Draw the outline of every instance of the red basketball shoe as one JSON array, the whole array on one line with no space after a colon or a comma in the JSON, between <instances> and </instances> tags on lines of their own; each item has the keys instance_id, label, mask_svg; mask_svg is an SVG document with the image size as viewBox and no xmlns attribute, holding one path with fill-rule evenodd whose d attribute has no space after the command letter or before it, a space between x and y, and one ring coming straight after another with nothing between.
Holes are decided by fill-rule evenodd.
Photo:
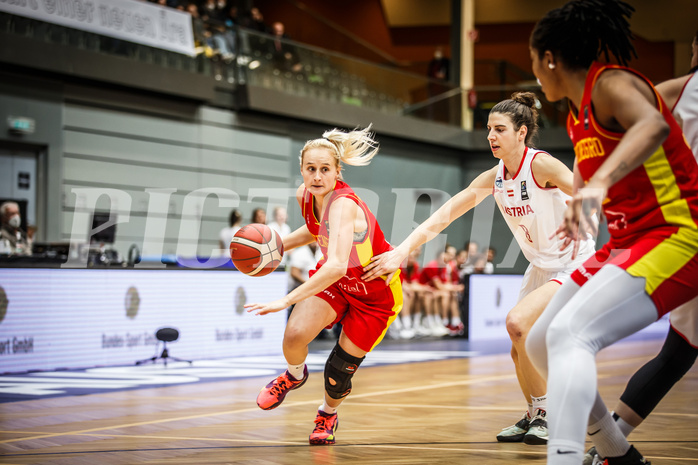
<instances>
[{"instance_id":1,"label":"red basketball shoe","mask_svg":"<svg viewBox=\"0 0 698 465\"><path fill-rule=\"evenodd\" d=\"M287 370L264 387L260 392L257 398L257 404L261 409L268 410L275 408L282 403L285 397L290 391L301 387L308 380L308 369L305 365L302 380L296 380L291 376Z\"/></svg>"},{"instance_id":2,"label":"red basketball shoe","mask_svg":"<svg viewBox=\"0 0 698 465\"><path fill-rule=\"evenodd\" d=\"M338 429L338 420L337 413L331 414L326 413L319 409L315 421L315 427L309 438L310 445L327 445L336 443L334 434L336 429Z\"/></svg>"}]
</instances>

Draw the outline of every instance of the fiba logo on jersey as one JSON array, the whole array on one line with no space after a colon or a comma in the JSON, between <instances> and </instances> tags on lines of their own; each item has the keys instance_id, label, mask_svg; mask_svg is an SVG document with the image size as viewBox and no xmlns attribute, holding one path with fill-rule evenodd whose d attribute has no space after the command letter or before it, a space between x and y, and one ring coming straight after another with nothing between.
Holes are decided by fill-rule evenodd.
<instances>
[{"instance_id":1,"label":"fiba logo on jersey","mask_svg":"<svg viewBox=\"0 0 698 465\"><path fill-rule=\"evenodd\" d=\"M498 188L502 188L503 186L503 182L502 178L497 178L495 181L495 186Z\"/></svg>"},{"instance_id":2,"label":"fiba logo on jersey","mask_svg":"<svg viewBox=\"0 0 698 465\"><path fill-rule=\"evenodd\" d=\"M521 200L529 200L529 197L527 191L526 182L527 181L523 180L521 182Z\"/></svg>"}]
</instances>

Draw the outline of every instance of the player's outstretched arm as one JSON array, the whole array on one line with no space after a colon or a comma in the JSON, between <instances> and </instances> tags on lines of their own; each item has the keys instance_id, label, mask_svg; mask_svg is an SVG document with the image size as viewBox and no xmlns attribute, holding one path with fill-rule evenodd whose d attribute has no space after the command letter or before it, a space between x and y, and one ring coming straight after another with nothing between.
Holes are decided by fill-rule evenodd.
<instances>
[{"instance_id":1,"label":"player's outstretched arm","mask_svg":"<svg viewBox=\"0 0 698 465\"><path fill-rule=\"evenodd\" d=\"M415 229L401 244L391 251L372 257L371 262L363 268L365 273L361 278L368 281L384 275L390 275L387 282L391 280L393 274L412 251L435 237L455 220L477 205L492 192L498 167L497 166L481 174L465 189L450 199L432 215Z\"/></svg>"},{"instance_id":2,"label":"player's outstretched arm","mask_svg":"<svg viewBox=\"0 0 698 465\"><path fill-rule=\"evenodd\" d=\"M358 208L356 203L346 198L339 198L332 203L328 216L329 228L329 235L327 251L327 260L314 275L283 298L266 304L252 303L245 305L246 311L261 315L277 312L320 292L346 274L353 243L354 226Z\"/></svg>"}]
</instances>

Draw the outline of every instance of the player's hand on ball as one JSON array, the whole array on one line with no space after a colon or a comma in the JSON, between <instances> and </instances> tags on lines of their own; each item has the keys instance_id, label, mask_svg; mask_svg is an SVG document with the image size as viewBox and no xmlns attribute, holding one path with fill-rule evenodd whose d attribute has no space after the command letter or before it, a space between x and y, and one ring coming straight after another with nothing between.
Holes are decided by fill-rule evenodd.
<instances>
[{"instance_id":1,"label":"player's hand on ball","mask_svg":"<svg viewBox=\"0 0 698 465\"><path fill-rule=\"evenodd\" d=\"M248 313L253 313L256 315L264 315L270 313L274 313L285 309L290 307L285 298L270 302L265 304L257 303L251 303L244 305Z\"/></svg>"}]
</instances>

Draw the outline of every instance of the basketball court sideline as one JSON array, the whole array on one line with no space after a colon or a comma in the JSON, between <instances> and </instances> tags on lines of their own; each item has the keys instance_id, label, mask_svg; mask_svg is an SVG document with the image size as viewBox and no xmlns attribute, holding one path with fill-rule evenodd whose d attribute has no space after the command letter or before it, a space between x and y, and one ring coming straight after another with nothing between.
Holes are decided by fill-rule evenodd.
<instances>
[{"instance_id":1,"label":"basketball court sideline","mask_svg":"<svg viewBox=\"0 0 698 465\"><path fill-rule=\"evenodd\" d=\"M211 362L195 362L191 369L200 373L227 372L227 376L170 374L179 381L167 384L142 374L141 378L153 382L117 389L107 385L96 393L73 386L63 393L37 396L33 400L9 401L0 404L0 452L3 463L23 464L142 463L172 464L211 463L278 464L294 463L351 464L484 463L496 465L523 462L536 465L545 463L545 447L496 443L495 434L518 419L524 406L506 345L476 351L464 340L387 341L374 351L354 377L354 391L340 407L336 446L308 446L307 438L323 394L322 366L333 341L314 343L310 364L313 371L306 386L290 394L282 405L271 411L261 411L254 402L259 389L283 369L283 359L242 359L237 367L228 360L214 371ZM698 438L694 426L698 418L698 371L694 367L675 387L630 439L654 464L698 464ZM627 340L606 349L598 355L600 391L612 408L631 374L659 351L662 339ZM114 382L135 377L131 374L114 369L102 378ZM174 363L166 369L161 366L140 367L154 372L187 370ZM87 370L64 377L39 373L41 377L80 380ZM271 373L235 376L242 366Z\"/></svg>"}]
</instances>

